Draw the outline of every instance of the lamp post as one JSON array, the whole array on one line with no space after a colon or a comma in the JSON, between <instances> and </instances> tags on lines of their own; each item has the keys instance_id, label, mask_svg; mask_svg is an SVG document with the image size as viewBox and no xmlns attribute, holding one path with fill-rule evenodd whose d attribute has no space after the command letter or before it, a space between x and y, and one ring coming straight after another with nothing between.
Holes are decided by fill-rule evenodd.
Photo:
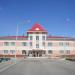
<instances>
[{"instance_id":1,"label":"lamp post","mask_svg":"<svg viewBox=\"0 0 75 75\"><path fill-rule=\"evenodd\" d=\"M17 44L18 38L18 25L17 23L16 32L16 38L15 39ZM16 63L16 55L17 49L17 45L15 43L15 65Z\"/></svg>"},{"instance_id":2,"label":"lamp post","mask_svg":"<svg viewBox=\"0 0 75 75\"><path fill-rule=\"evenodd\" d=\"M16 31L16 40L15 38L16 42L17 44L18 38L19 28L19 24L17 24ZM16 63L16 57L17 45L15 45L15 65ZM25 20L25 23L30 23L32 21L30 20Z\"/></svg>"}]
</instances>

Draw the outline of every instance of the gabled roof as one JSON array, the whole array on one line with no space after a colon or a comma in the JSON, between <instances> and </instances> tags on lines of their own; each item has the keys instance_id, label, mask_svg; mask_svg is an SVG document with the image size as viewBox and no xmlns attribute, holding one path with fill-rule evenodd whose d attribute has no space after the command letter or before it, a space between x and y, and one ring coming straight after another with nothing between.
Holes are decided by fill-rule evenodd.
<instances>
[{"instance_id":1,"label":"gabled roof","mask_svg":"<svg viewBox=\"0 0 75 75\"><path fill-rule=\"evenodd\" d=\"M17 38L15 37L20 38L27 38L27 36L1 36L0 38Z\"/></svg>"},{"instance_id":2,"label":"gabled roof","mask_svg":"<svg viewBox=\"0 0 75 75\"><path fill-rule=\"evenodd\" d=\"M36 23L32 26L33 27L26 32L40 32L38 31L44 32L48 32L38 23Z\"/></svg>"},{"instance_id":3,"label":"gabled roof","mask_svg":"<svg viewBox=\"0 0 75 75\"><path fill-rule=\"evenodd\" d=\"M49 36L46 38L66 38L68 37L58 36Z\"/></svg>"},{"instance_id":4,"label":"gabled roof","mask_svg":"<svg viewBox=\"0 0 75 75\"><path fill-rule=\"evenodd\" d=\"M56 40L66 40L71 41L69 40L73 41L71 40L75 41L75 38L71 37L67 37L61 36L48 36L47 39L49 40L53 40L51 39Z\"/></svg>"},{"instance_id":5,"label":"gabled roof","mask_svg":"<svg viewBox=\"0 0 75 75\"><path fill-rule=\"evenodd\" d=\"M16 37L18 38L17 39L21 40L22 38L22 40L27 38L27 36L5 36L0 36L0 40L16 40Z\"/></svg>"}]
</instances>

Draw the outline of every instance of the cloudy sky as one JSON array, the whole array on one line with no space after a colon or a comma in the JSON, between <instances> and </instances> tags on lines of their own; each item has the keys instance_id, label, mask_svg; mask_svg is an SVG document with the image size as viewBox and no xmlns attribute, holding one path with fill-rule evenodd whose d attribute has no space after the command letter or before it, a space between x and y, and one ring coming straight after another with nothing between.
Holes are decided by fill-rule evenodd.
<instances>
[{"instance_id":1,"label":"cloudy sky","mask_svg":"<svg viewBox=\"0 0 75 75\"><path fill-rule=\"evenodd\" d=\"M74 36L75 38L75 0L0 0L0 36L12 35L16 35L16 27L18 23L19 27L19 35L23 35L24 33L26 34L25 32L32 27L32 25L36 23L37 22L41 24L49 33L49 35L68 36Z\"/></svg>"}]
</instances>

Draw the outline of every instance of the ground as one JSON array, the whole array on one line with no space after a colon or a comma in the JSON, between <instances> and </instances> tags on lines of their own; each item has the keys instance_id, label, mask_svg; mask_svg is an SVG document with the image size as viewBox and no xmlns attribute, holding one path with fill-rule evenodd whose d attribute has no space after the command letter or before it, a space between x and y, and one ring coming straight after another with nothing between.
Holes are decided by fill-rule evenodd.
<instances>
[{"instance_id":1,"label":"ground","mask_svg":"<svg viewBox=\"0 0 75 75\"><path fill-rule=\"evenodd\" d=\"M0 71L0 75L75 75L75 62L68 61L64 60L60 60L52 59L43 58L41 59L26 59L20 62L19 62L16 64L1 72Z\"/></svg>"}]
</instances>

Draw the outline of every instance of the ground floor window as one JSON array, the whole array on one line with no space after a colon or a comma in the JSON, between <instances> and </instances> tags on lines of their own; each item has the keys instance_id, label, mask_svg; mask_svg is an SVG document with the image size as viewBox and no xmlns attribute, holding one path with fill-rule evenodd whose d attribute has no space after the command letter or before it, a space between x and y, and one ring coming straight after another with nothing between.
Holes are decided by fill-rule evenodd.
<instances>
[{"instance_id":1,"label":"ground floor window","mask_svg":"<svg viewBox=\"0 0 75 75\"><path fill-rule=\"evenodd\" d=\"M70 54L70 50L66 50L66 54Z\"/></svg>"},{"instance_id":2,"label":"ground floor window","mask_svg":"<svg viewBox=\"0 0 75 75\"><path fill-rule=\"evenodd\" d=\"M64 50L60 50L60 53L63 54L65 53Z\"/></svg>"},{"instance_id":3,"label":"ground floor window","mask_svg":"<svg viewBox=\"0 0 75 75\"><path fill-rule=\"evenodd\" d=\"M10 50L11 55L12 54L15 54L15 50Z\"/></svg>"},{"instance_id":4,"label":"ground floor window","mask_svg":"<svg viewBox=\"0 0 75 75\"><path fill-rule=\"evenodd\" d=\"M54 52L52 50L48 50L48 53L51 54Z\"/></svg>"},{"instance_id":5,"label":"ground floor window","mask_svg":"<svg viewBox=\"0 0 75 75\"><path fill-rule=\"evenodd\" d=\"M46 53L46 51L42 50L31 50L28 52L28 56L35 57L41 57L45 55Z\"/></svg>"},{"instance_id":6,"label":"ground floor window","mask_svg":"<svg viewBox=\"0 0 75 75\"><path fill-rule=\"evenodd\" d=\"M70 54L70 50L60 50L60 53L63 54Z\"/></svg>"},{"instance_id":7,"label":"ground floor window","mask_svg":"<svg viewBox=\"0 0 75 75\"><path fill-rule=\"evenodd\" d=\"M26 54L26 50L22 50L22 54Z\"/></svg>"},{"instance_id":8,"label":"ground floor window","mask_svg":"<svg viewBox=\"0 0 75 75\"><path fill-rule=\"evenodd\" d=\"M42 51L42 54L45 54L46 52L47 51Z\"/></svg>"},{"instance_id":9,"label":"ground floor window","mask_svg":"<svg viewBox=\"0 0 75 75\"><path fill-rule=\"evenodd\" d=\"M4 54L8 54L9 51L8 50L4 50Z\"/></svg>"}]
</instances>

